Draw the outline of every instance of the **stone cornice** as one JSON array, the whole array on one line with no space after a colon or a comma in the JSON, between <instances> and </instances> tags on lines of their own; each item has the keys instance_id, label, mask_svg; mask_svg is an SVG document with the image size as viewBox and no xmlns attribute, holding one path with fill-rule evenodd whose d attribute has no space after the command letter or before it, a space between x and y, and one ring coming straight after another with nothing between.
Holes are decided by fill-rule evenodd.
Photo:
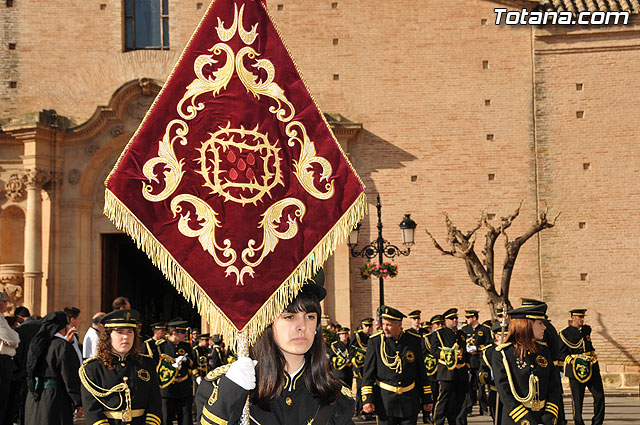
<instances>
[{"instance_id":1,"label":"stone cornice","mask_svg":"<svg viewBox=\"0 0 640 425\"><path fill-rule=\"evenodd\" d=\"M107 106L99 106L91 117L84 123L79 126L68 129L64 136L64 142L82 142L93 137L102 132L110 121L119 120L123 119L125 111L125 107L132 98L143 96L156 96L161 88L161 84L154 80L143 78L125 84L116 91Z\"/></svg>"}]
</instances>

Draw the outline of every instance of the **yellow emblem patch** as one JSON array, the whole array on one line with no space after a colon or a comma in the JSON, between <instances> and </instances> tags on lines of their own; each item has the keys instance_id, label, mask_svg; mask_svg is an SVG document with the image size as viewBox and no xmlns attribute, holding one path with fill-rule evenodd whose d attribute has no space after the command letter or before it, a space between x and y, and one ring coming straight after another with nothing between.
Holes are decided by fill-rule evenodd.
<instances>
[{"instance_id":1,"label":"yellow emblem patch","mask_svg":"<svg viewBox=\"0 0 640 425\"><path fill-rule=\"evenodd\" d=\"M177 354L179 355L183 355L187 352L184 349L180 348L179 350L178 348Z\"/></svg>"},{"instance_id":2,"label":"yellow emblem patch","mask_svg":"<svg viewBox=\"0 0 640 425\"><path fill-rule=\"evenodd\" d=\"M524 419L519 423L522 425L530 425L530 421L526 419Z\"/></svg>"},{"instance_id":3,"label":"yellow emblem patch","mask_svg":"<svg viewBox=\"0 0 640 425\"><path fill-rule=\"evenodd\" d=\"M145 382L148 382L150 379L150 374L147 370L143 369L139 369L141 370L138 370L138 377Z\"/></svg>"},{"instance_id":4,"label":"yellow emblem patch","mask_svg":"<svg viewBox=\"0 0 640 425\"><path fill-rule=\"evenodd\" d=\"M413 363L415 360L415 354L413 351L409 350L408 350L405 355L406 360L411 363Z\"/></svg>"},{"instance_id":5,"label":"yellow emblem patch","mask_svg":"<svg viewBox=\"0 0 640 425\"><path fill-rule=\"evenodd\" d=\"M367 396L366 395L362 395L362 401L365 402L367 398Z\"/></svg>"},{"instance_id":6,"label":"yellow emblem patch","mask_svg":"<svg viewBox=\"0 0 640 425\"><path fill-rule=\"evenodd\" d=\"M536 358L536 361L539 366L545 368L548 366L548 362L546 358L544 356L540 355L539 354Z\"/></svg>"},{"instance_id":7,"label":"yellow emblem patch","mask_svg":"<svg viewBox=\"0 0 640 425\"><path fill-rule=\"evenodd\" d=\"M478 336L483 336L484 334L484 332L482 331L478 331Z\"/></svg>"}]
</instances>

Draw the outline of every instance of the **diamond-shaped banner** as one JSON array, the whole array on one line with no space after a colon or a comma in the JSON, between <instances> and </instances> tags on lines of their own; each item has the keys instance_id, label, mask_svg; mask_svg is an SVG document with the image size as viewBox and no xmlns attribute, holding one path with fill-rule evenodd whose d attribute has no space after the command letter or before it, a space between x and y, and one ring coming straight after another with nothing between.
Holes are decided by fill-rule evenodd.
<instances>
[{"instance_id":1,"label":"diamond-shaped banner","mask_svg":"<svg viewBox=\"0 0 640 425\"><path fill-rule=\"evenodd\" d=\"M212 332L222 333L233 346L240 331L250 344L293 298L307 278L311 277L366 213L367 205L363 186L319 110L263 4L257 0L216 0L211 4L171 74L106 181L105 213L114 224L132 237L178 290L193 303L212 326Z\"/></svg>"}]
</instances>

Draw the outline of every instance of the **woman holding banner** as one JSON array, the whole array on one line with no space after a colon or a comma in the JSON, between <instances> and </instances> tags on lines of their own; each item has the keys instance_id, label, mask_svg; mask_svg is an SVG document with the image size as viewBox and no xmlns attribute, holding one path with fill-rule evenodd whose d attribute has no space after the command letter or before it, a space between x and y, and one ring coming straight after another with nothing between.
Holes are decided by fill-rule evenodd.
<instances>
[{"instance_id":1,"label":"woman holding banner","mask_svg":"<svg viewBox=\"0 0 640 425\"><path fill-rule=\"evenodd\" d=\"M250 424L270 425L275 424L352 424L355 404L349 393L332 375L326 358L326 346L323 341L320 323L321 311L320 302L326 294L326 290L318 285L310 283L303 286L302 290L293 301L260 336L250 351L250 358L242 357L230 366L211 372L198 388L196 401L199 423L205 425L224 423L235 424L239 423L247 397L250 396ZM226 374L221 375L221 369L226 370Z\"/></svg>"}]
</instances>

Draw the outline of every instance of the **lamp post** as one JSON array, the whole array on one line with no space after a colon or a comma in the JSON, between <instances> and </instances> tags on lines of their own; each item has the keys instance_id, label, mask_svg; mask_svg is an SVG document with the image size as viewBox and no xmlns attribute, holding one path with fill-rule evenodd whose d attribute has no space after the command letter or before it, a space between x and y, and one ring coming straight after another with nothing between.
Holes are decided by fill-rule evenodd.
<instances>
[{"instance_id":1,"label":"lamp post","mask_svg":"<svg viewBox=\"0 0 640 425\"><path fill-rule=\"evenodd\" d=\"M378 255L378 264L382 264L384 256L388 258L393 258L399 255L408 256L410 253L410 248L414 243L414 234L417 224L410 218L410 214L405 214L404 218L399 225L402 231L403 243L407 250L402 250L383 238L382 234L381 207L380 197L378 193L376 203L378 220L377 224L378 234L377 239L371 242L360 250L356 251L356 246L358 242L360 223L350 232L348 244L350 248L351 255L354 257L364 257L371 259ZM384 305L384 280L383 276L379 276L379 287L380 305Z\"/></svg>"}]
</instances>

